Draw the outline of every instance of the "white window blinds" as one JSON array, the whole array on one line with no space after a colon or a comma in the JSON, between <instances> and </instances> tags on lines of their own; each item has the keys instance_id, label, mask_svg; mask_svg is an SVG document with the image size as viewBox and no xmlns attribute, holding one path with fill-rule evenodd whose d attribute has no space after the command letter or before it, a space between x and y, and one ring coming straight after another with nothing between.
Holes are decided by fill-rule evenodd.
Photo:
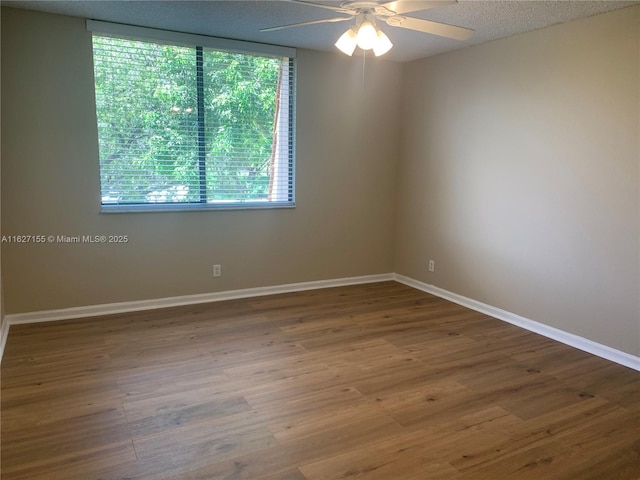
<instances>
[{"instance_id":1,"label":"white window blinds","mask_svg":"<svg viewBox=\"0 0 640 480\"><path fill-rule=\"evenodd\" d=\"M226 50L214 49L217 39L115 25L107 35L96 30L110 30L101 22L87 22L93 33L94 68L100 163L102 210L129 210L208 208L239 208L294 206L294 60L291 49L220 40ZM251 53L253 47L261 53Z\"/></svg>"}]
</instances>

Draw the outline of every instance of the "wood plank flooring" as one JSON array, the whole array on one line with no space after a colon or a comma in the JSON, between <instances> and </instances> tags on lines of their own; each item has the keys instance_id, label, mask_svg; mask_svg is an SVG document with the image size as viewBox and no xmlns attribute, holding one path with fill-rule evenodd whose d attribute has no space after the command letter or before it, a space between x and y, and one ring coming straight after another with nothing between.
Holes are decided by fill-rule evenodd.
<instances>
[{"instance_id":1,"label":"wood plank flooring","mask_svg":"<svg viewBox=\"0 0 640 480\"><path fill-rule=\"evenodd\" d=\"M391 480L455 479L634 480L640 479L640 373L394 282L375 283L88 319L11 327L1 369L1 464L3 480L100 480L114 479L183 480L240 479L265 480L319 480L342 479Z\"/></svg>"}]
</instances>

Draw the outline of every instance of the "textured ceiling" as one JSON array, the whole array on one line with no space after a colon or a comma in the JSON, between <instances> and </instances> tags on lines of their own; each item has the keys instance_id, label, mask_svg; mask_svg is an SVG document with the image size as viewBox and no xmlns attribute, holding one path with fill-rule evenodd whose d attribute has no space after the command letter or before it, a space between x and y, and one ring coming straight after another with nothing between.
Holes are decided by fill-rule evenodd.
<instances>
[{"instance_id":1,"label":"textured ceiling","mask_svg":"<svg viewBox=\"0 0 640 480\"><path fill-rule=\"evenodd\" d=\"M316 25L271 32L259 32L260 28L340 16L329 10L284 1L266 0L242 1L234 0L214 1L2 1L2 5L122 23L266 43L319 50L333 51L335 40L350 26L349 22ZM530 0L502 1L461 0L457 4L444 6L429 10L408 14L415 17L471 28L477 32L469 41L458 41L388 26L380 25L394 43L394 48L384 57L389 60L405 62L560 23L567 22L612 10L640 4L640 0L628 1L536 1ZM342 2L322 2L338 6Z\"/></svg>"}]
</instances>

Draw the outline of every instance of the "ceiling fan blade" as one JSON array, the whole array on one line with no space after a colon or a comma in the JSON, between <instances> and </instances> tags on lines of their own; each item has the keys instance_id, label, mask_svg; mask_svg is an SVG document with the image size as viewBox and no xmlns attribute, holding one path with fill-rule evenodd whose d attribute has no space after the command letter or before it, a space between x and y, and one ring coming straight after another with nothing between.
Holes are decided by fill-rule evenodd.
<instances>
[{"instance_id":1,"label":"ceiling fan blade","mask_svg":"<svg viewBox=\"0 0 640 480\"><path fill-rule=\"evenodd\" d=\"M437 35L458 40L468 40L475 32L473 29L465 28L432 21L397 15L384 20L391 26L405 28L426 33Z\"/></svg>"},{"instance_id":2,"label":"ceiling fan blade","mask_svg":"<svg viewBox=\"0 0 640 480\"><path fill-rule=\"evenodd\" d=\"M382 4L381 6L398 14L408 13L411 12L430 9L442 6L450 5L458 3L457 0L396 0L398 1L393 1Z\"/></svg>"},{"instance_id":3,"label":"ceiling fan blade","mask_svg":"<svg viewBox=\"0 0 640 480\"><path fill-rule=\"evenodd\" d=\"M317 24L328 23L332 23L352 20L353 16L348 17L342 17L326 19L305 22L292 24L265 28L259 30L262 32L275 31L290 28Z\"/></svg>"},{"instance_id":4,"label":"ceiling fan blade","mask_svg":"<svg viewBox=\"0 0 640 480\"><path fill-rule=\"evenodd\" d=\"M335 12L351 14L352 12L351 10L343 8L336 6L315 3L303 0L288 0L289 2L294 3L320 8L327 9L331 10Z\"/></svg>"}]
</instances>

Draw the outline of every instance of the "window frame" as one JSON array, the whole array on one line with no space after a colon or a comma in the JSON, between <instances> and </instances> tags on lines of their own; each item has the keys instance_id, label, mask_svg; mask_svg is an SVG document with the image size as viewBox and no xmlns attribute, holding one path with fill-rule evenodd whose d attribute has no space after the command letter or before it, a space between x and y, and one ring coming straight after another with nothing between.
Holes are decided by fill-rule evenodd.
<instances>
[{"instance_id":1,"label":"window frame","mask_svg":"<svg viewBox=\"0 0 640 480\"><path fill-rule=\"evenodd\" d=\"M286 114L288 121L286 128L288 138L282 147L287 149L287 164L290 186L287 201L253 201L231 202L205 202L147 203L115 204L103 203L101 191L99 197L101 213L160 212L193 211L240 210L294 208L296 204L296 163L295 159L296 147L296 88L297 82L296 49L287 47L179 32L92 20L86 20L86 27L92 34L115 37L123 39L187 47L197 49L201 52L203 48L232 53L289 58L288 79L288 97Z\"/></svg>"}]
</instances>

